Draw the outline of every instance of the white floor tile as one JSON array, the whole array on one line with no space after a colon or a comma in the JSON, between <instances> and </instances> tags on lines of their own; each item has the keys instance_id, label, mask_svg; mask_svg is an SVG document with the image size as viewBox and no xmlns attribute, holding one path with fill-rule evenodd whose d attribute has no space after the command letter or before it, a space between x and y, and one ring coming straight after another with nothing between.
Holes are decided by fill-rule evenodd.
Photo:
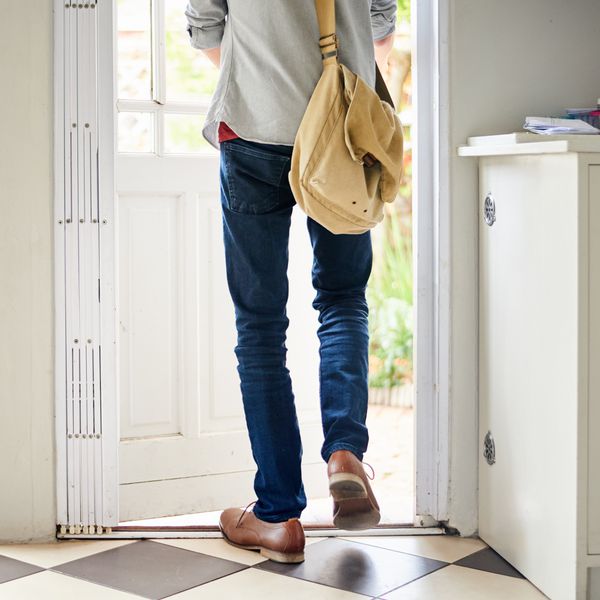
<instances>
[{"instance_id":1,"label":"white floor tile","mask_svg":"<svg viewBox=\"0 0 600 600\"><path fill-rule=\"evenodd\" d=\"M454 565L450 565L443 568L382 596L383 600L422 600L426 599L445 600L496 600L538 600L548 598L526 580Z\"/></svg>"},{"instance_id":2,"label":"white floor tile","mask_svg":"<svg viewBox=\"0 0 600 600\"><path fill-rule=\"evenodd\" d=\"M135 542L137 540L91 540L87 541L73 540L61 540L55 543L39 544L12 544L0 545L0 554L18 560L46 568L88 556L120 546Z\"/></svg>"},{"instance_id":3,"label":"white floor tile","mask_svg":"<svg viewBox=\"0 0 600 600\"><path fill-rule=\"evenodd\" d=\"M342 538L380 547L412 554L446 562L454 562L487 546L483 541L477 538L462 538L454 536L436 535L419 535L415 536L380 536L348 537Z\"/></svg>"},{"instance_id":4,"label":"white floor tile","mask_svg":"<svg viewBox=\"0 0 600 600\"><path fill-rule=\"evenodd\" d=\"M0 585L0 600L63 600L73 598L85 598L85 600L139 600L139 596L116 590L50 571L44 571Z\"/></svg>"},{"instance_id":5,"label":"white floor tile","mask_svg":"<svg viewBox=\"0 0 600 600\"><path fill-rule=\"evenodd\" d=\"M213 600L219 598L242 598L246 600L284 599L295 600L365 600L365 596L281 575L274 574L254 569L248 569L240 572L183 592L170 597L179 600Z\"/></svg>"}]
</instances>

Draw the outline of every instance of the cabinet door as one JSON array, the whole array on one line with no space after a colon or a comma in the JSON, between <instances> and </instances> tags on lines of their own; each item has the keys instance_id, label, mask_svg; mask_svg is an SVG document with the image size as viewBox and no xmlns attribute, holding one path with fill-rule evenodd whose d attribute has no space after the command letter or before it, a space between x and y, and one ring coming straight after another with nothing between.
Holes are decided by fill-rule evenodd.
<instances>
[{"instance_id":1,"label":"cabinet door","mask_svg":"<svg viewBox=\"0 0 600 600\"><path fill-rule=\"evenodd\" d=\"M589 168L589 272L590 277L589 300L589 349L588 366L589 380L588 399L589 403L588 426L589 459L588 472L589 482L588 509L588 525L589 529L588 544L588 553L593 554L600 554L600 436L598 432L600 424L600 370L598 366L600 358L600 204L600 165L594 165ZM596 579L600 589L600 572Z\"/></svg>"},{"instance_id":2,"label":"cabinet door","mask_svg":"<svg viewBox=\"0 0 600 600\"><path fill-rule=\"evenodd\" d=\"M490 157L481 159L481 181L479 210L480 276L480 382L480 442L479 483L480 537L554 600L572 598L575 587L577 357L577 160L574 154ZM490 465L484 457L484 437L489 430L495 444L495 462ZM489 226L484 219L484 199L489 193L495 202L495 221Z\"/></svg>"}]
</instances>

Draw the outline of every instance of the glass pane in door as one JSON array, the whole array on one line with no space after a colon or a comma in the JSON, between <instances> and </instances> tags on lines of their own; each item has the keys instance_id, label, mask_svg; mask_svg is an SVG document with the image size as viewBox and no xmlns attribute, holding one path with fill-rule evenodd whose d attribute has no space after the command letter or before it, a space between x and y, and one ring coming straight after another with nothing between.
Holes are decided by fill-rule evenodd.
<instances>
[{"instance_id":1,"label":"glass pane in door","mask_svg":"<svg viewBox=\"0 0 600 600\"><path fill-rule=\"evenodd\" d=\"M118 152L147 153L154 152L154 113L132 112L120 112L118 116Z\"/></svg>"},{"instance_id":2,"label":"glass pane in door","mask_svg":"<svg viewBox=\"0 0 600 600\"><path fill-rule=\"evenodd\" d=\"M118 84L118 98L123 99L147 100L151 99L151 75L152 71L151 32L151 0L117 0Z\"/></svg>"},{"instance_id":3,"label":"glass pane in door","mask_svg":"<svg viewBox=\"0 0 600 600\"><path fill-rule=\"evenodd\" d=\"M184 11L186 3L179 0L165 0L166 56L166 85L168 101L183 101L207 104L214 91L218 78L219 71L201 51L191 46Z\"/></svg>"},{"instance_id":4,"label":"glass pane in door","mask_svg":"<svg viewBox=\"0 0 600 600\"><path fill-rule=\"evenodd\" d=\"M216 151L203 137L201 131L204 120L206 115L194 114L173 114L165 113L165 153L187 154L192 153L215 153Z\"/></svg>"}]
</instances>

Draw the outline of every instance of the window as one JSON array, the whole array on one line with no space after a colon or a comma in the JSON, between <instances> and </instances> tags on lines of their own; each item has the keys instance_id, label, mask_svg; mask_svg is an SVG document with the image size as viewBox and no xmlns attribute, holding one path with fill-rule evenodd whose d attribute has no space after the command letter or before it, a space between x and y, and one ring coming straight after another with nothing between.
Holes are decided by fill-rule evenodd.
<instances>
[{"instance_id":1,"label":"window","mask_svg":"<svg viewBox=\"0 0 600 600\"><path fill-rule=\"evenodd\" d=\"M217 152L203 137L201 131L210 100L217 84L219 71L200 50L190 46L183 0L117 0L118 54L118 148L120 153L153 154L161 156L175 154L213 154Z\"/></svg>"}]
</instances>

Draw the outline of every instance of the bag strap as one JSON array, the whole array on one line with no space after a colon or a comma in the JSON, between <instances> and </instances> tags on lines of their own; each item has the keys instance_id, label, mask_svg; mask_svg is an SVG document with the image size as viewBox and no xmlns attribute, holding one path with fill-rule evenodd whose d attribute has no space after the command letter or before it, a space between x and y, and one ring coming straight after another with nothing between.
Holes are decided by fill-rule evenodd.
<instances>
[{"instance_id":1,"label":"bag strap","mask_svg":"<svg viewBox=\"0 0 600 600\"><path fill-rule=\"evenodd\" d=\"M395 106L388 88L382 75L376 62L376 75L375 90L381 100L388 102L395 111Z\"/></svg>"},{"instance_id":2,"label":"bag strap","mask_svg":"<svg viewBox=\"0 0 600 600\"><path fill-rule=\"evenodd\" d=\"M320 32L319 45L321 49L322 61L324 66L328 64L338 62L338 42L336 34L335 0L314 0ZM376 73L375 86L375 90L381 100L388 102L395 110L395 107L389 91L377 64L375 63Z\"/></svg>"},{"instance_id":3,"label":"bag strap","mask_svg":"<svg viewBox=\"0 0 600 600\"><path fill-rule=\"evenodd\" d=\"M314 0L316 9L320 35L319 44L321 51L323 66L329 64L338 62L337 53L338 44L336 33L335 6L335 0Z\"/></svg>"}]
</instances>

